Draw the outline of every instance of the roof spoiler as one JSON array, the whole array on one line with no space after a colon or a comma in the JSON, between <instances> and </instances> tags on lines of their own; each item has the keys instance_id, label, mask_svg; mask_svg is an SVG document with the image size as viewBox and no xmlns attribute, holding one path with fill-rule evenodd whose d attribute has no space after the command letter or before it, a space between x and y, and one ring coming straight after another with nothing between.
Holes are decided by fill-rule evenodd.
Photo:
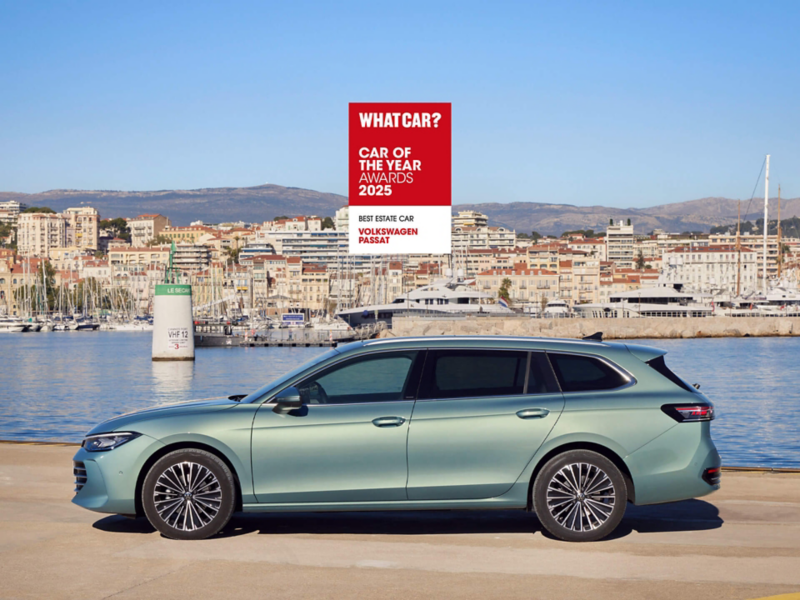
<instances>
[{"instance_id":1,"label":"roof spoiler","mask_svg":"<svg viewBox=\"0 0 800 600\"><path fill-rule=\"evenodd\" d=\"M584 336L582 339L586 341L595 341L602 342L603 338L603 333L601 332L597 332L588 336Z\"/></svg>"}]
</instances>

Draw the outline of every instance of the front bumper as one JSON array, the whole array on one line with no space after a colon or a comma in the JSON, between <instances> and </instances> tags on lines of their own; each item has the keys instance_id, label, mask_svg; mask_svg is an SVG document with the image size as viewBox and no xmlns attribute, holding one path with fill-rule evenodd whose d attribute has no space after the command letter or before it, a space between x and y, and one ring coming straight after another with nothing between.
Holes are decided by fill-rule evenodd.
<instances>
[{"instance_id":1,"label":"front bumper","mask_svg":"<svg viewBox=\"0 0 800 600\"><path fill-rule=\"evenodd\" d=\"M678 501L704 496L720 489L720 483L710 484L703 477L707 469L720 469L721 459L711 439L709 422L678 424L657 438L626 457L625 461L630 470L635 486L635 505L643 505Z\"/></svg>"},{"instance_id":2,"label":"front bumper","mask_svg":"<svg viewBox=\"0 0 800 600\"><path fill-rule=\"evenodd\" d=\"M74 462L83 464L85 471L85 481L80 489L71 501L84 508L98 512L133 515L136 511L135 500L137 479L146 461L154 452L163 447L162 443L146 435L141 436L112 450L103 452L89 452L81 447L73 458Z\"/></svg>"}]
</instances>

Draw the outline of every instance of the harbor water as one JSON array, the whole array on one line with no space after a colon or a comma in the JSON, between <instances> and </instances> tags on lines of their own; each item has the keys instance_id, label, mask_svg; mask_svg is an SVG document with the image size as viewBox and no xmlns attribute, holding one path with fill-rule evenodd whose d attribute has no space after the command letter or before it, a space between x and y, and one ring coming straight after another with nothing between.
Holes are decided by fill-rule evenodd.
<instances>
[{"instance_id":1,"label":"harbor water","mask_svg":"<svg viewBox=\"0 0 800 600\"><path fill-rule=\"evenodd\" d=\"M151 334L130 332L56 332L52 333L4 334L0 338L0 439L79 442L87 430L105 419L135 410L182 401L247 393L327 350L322 348L198 348L195 362L151 362ZM713 436L726 466L800 467L800 373L796 357L800 354L800 337L736 338L634 340L638 344L647 344L668 350L667 365L690 382L697 382L716 406L717 418L712 425Z\"/></svg>"}]
</instances>

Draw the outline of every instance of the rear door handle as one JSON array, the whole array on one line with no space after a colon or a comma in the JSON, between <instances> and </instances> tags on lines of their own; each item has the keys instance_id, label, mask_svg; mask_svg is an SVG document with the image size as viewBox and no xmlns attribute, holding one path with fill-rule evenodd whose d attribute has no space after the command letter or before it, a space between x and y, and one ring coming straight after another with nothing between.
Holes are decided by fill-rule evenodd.
<instances>
[{"instance_id":1,"label":"rear door handle","mask_svg":"<svg viewBox=\"0 0 800 600\"><path fill-rule=\"evenodd\" d=\"M394 416L375 418L372 422L375 426L380 427L393 427L402 425L406 419L402 417Z\"/></svg>"},{"instance_id":2,"label":"rear door handle","mask_svg":"<svg viewBox=\"0 0 800 600\"><path fill-rule=\"evenodd\" d=\"M539 418L543 418L549 414L549 410L544 408L530 408L518 411L516 414L519 418L526 419Z\"/></svg>"}]
</instances>

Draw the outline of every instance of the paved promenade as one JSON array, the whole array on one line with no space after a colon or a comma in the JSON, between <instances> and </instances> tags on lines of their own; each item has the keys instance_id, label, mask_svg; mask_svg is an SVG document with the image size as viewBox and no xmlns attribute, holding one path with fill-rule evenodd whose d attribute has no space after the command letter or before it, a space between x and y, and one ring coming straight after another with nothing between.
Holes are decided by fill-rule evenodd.
<instances>
[{"instance_id":1,"label":"paved promenade","mask_svg":"<svg viewBox=\"0 0 800 600\"><path fill-rule=\"evenodd\" d=\"M71 504L73 447L0 444L0 598L73 598L77 599L174 598L296 599L315 598L483 598L612 599L756 598L800 591L800 474L723 473L723 490L704 499L654 507L631 508L613 540L577 546L544 537L535 517L520 511L471 512L256 515L237 516L221 537L199 542L178 542L164 539L145 522L87 512Z\"/></svg>"}]
</instances>

